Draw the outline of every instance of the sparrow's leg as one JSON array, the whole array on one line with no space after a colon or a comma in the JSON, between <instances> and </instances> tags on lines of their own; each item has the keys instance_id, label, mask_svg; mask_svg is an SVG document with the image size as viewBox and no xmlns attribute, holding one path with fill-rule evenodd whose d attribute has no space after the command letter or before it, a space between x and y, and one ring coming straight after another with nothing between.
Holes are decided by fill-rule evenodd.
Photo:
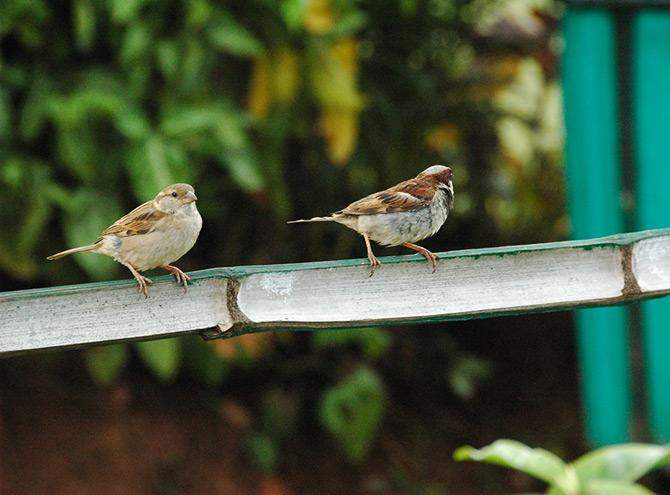
<instances>
[{"instance_id":1,"label":"sparrow's leg","mask_svg":"<svg viewBox=\"0 0 670 495\"><path fill-rule=\"evenodd\" d=\"M151 279L142 275L133 267L129 264L121 263L129 269L138 283L138 290L144 293L146 299L148 297L148 286L152 284Z\"/></svg>"},{"instance_id":2,"label":"sparrow's leg","mask_svg":"<svg viewBox=\"0 0 670 495\"><path fill-rule=\"evenodd\" d=\"M367 235L362 234L364 238L366 245L367 250L367 254L370 264L370 278L374 273L375 267L382 265L377 257L373 254L371 246L370 241Z\"/></svg>"},{"instance_id":3,"label":"sparrow's leg","mask_svg":"<svg viewBox=\"0 0 670 495\"><path fill-rule=\"evenodd\" d=\"M157 268L161 268L171 273L175 276L177 285L183 285L184 289L184 292L186 292L188 287L188 282L190 281L190 277L184 272L178 268L174 266L170 265L162 265Z\"/></svg>"},{"instance_id":4,"label":"sparrow's leg","mask_svg":"<svg viewBox=\"0 0 670 495\"><path fill-rule=\"evenodd\" d=\"M402 244L403 246L413 250L424 256L427 260L431 262L433 268L432 273L436 272L437 262L439 256L433 253L427 249L423 247L407 242Z\"/></svg>"}]
</instances>

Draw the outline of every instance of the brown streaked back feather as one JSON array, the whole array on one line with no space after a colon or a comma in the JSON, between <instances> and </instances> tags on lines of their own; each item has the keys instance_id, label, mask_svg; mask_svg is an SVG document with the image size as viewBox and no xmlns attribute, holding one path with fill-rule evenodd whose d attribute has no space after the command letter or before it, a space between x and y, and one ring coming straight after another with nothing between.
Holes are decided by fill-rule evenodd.
<instances>
[{"instance_id":1,"label":"brown streaked back feather","mask_svg":"<svg viewBox=\"0 0 670 495\"><path fill-rule=\"evenodd\" d=\"M405 181L383 191L372 194L352 203L335 214L358 215L362 215L415 210L429 205L434 195L436 188L437 179L431 176L425 176L420 174L416 177Z\"/></svg>"},{"instance_id":2,"label":"brown streaked back feather","mask_svg":"<svg viewBox=\"0 0 670 495\"><path fill-rule=\"evenodd\" d=\"M153 200L142 204L123 217L106 229L100 234L100 238L106 235L115 235L119 237L126 237L149 233L155 228L157 221L165 217L169 214L156 209L153 205Z\"/></svg>"}]
</instances>

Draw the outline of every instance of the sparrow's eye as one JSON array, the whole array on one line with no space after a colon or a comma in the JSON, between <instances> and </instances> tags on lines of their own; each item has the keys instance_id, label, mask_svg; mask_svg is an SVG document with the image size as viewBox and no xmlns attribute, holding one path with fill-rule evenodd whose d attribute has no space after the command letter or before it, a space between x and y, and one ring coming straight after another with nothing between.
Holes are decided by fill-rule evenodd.
<instances>
[{"instance_id":1,"label":"sparrow's eye","mask_svg":"<svg viewBox=\"0 0 670 495\"><path fill-rule=\"evenodd\" d=\"M177 192L174 191L171 193L172 197L176 198L178 196Z\"/></svg>"}]
</instances>

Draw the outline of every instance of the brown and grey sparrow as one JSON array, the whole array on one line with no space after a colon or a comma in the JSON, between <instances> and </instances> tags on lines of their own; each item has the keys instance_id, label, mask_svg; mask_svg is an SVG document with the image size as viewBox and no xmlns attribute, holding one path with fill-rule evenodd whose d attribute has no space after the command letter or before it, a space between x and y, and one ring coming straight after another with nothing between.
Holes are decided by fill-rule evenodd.
<instances>
[{"instance_id":1,"label":"brown and grey sparrow","mask_svg":"<svg viewBox=\"0 0 670 495\"><path fill-rule=\"evenodd\" d=\"M372 252L370 239L384 246L395 246L402 245L419 253L431 262L434 272L437 265L438 256L427 249L413 243L436 234L444 223L454 204L453 174L451 168L440 165L433 165L420 173L414 178L400 183L386 190L369 195L326 217L316 217L309 219L292 221L287 223L330 221L340 223L354 230L363 236L366 244L368 258L370 262L370 277L374 272L375 267L381 264Z\"/></svg>"},{"instance_id":2,"label":"brown and grey sparrow","mask_svg":"<svg viewBox=\"0 0 670 495\"><path fill-rule=\"evenodd\" d=\"M195 204L197 200L193 187L189 184L177 183L164 188L154 199L139 206L103 231L98 239L92 244L66 250L48 257L49 261L80 252L93 252L111 257L129 269L137 281L141 292L148 296L148 286L153 282L139 273L154 268L163 268L175 276L177 284L181 284L187 290L189 276L177 267L169 264L180 258L194 246L202 226L202 219Z\"/></svg>"}]
</instances>

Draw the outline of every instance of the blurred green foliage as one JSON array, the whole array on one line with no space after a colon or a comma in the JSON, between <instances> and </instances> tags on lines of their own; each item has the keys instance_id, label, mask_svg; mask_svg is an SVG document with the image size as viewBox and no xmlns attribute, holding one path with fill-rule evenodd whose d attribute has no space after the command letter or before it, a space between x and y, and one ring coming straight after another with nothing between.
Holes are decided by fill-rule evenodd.
<instances>
[{"instance_id":1,"label":"blurred green foliage","mask_svg":"<svg viewBox=\"0 0 670 495\"><path fill-rule=\"evenodd\" d=\"M127 346L120 344L113 344L93 348L86 352L85 357L85 361L92 378L101 386L108 385L116 381L126 365L129 358L129 352Z\"/></svg>"},{"instance_id":2,"label":"blurred green foliage","mask_svg":"<svg viewBox=\"0 0 670 495\"><path fill-rule=\"evenodd\" d=\"M340 445L347 459L353 463L359 463L365 459L379 428L385 405L385 395L382 384L377 374L368 369L360 368L327 390L323 395L320 406L320 420L329 432L333 435Z\"/></svg>"},{"instance_id":3,"label":"blurred green foliage","mask_svg":"<svg viewBox=\"0 0 670 495\"><path fill-rule=\"evenodd\" d=\"M370 327L371 328L361 328L329 331L325 332L315 332L312 339L315 349L337 348L351 346L360 348L366 358L372 360L381 357L389 348L391 341L390 335L382 329Z\"/></svg>"},{"instance_id":4,"label":"blurred green foliage","mask_svg":"<svg viewBox=\"0 0 670 495\"><path fill-rule=\"evenodd\" d=\"M171 182L194 183L205 225L197 246L179 263L183 269L362 256L361 239L346 229L327 226L286 226L284 220L336 211L353 200L407 178L433 163L448 163L455 169L456 209L443 231L425 244L435 250L554 239L565 235L561 158L560 103L553 50L554 4L550 1L499 2L495 0L303 0L232 2L201 0L4 0L0 5L0 215L0 284L7 289L129 276L123 267L104 257L84 253L57 263L45 263L44 256L67 247L90 243L103 228ZM116 345L87 350L84 359L96 383L109 384L120 378L134 354L160 381L173 381L182 370L212 387L220 386L236 367L272 367L271 376L295 377L306 369L323 369L319 418L352 462L360 462L369 450L384 411L383 377L366 364L350 376L342 370L346 359L365 364L383 357L393 345L389 332L373 330L316 333L306 351L301 337L248 336L235 342L204 343L194 339L171 339L128 346ZM265 472L276 469L282 429L266 420L247 441L249 454ZM445 379L461 397L471 397L488 367L469 356L448 366ZM304 353L317 353L317 364L304 364ZM262 410L271 410L276 398L265 401ZM297 412L281 424L296 422Z\"/></svg>"}]
</instances>

